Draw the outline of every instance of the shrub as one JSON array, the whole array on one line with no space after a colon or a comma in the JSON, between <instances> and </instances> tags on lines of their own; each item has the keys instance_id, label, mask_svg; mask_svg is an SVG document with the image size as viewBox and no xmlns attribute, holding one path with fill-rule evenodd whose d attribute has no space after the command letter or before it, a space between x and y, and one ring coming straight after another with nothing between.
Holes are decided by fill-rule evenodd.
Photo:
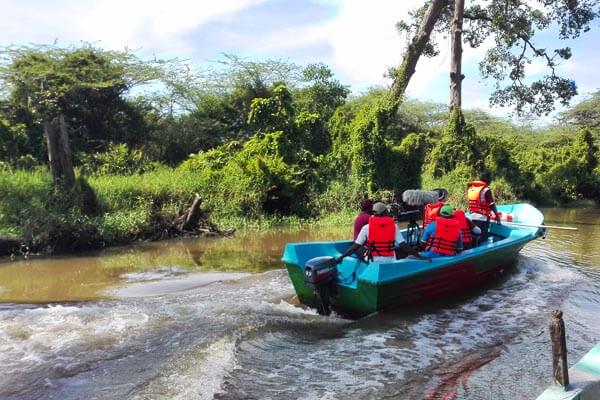
<instances>
[{"instance_id":1,"label":"shrub","mask_svg":"<svg viewBox=\"0 0 600 400\"><path fill-rule=\"evenodd\" d=\"M438 176L433 176L431 173L425 172L422 177L423 181L423 189L428 190L432 190L436 188L443 188L448 190L448 203L449 203L456 207L465 209L467 205L466 192L468 182L472 181L475 177L471 167L460 163L457 167L448 173Z\"/></svg>"},{"instance_id":2,"label":"shrub","mask_svg":"<svg viewBox=\"0 0 600 400\"><path fill-rule=\"evenodd\" d=\"M141 150L131 150L125 143L117 144L111 143L106 152L87 154L80 154L81 162L81 172L87 175L109 175L113 174L120 175L130 175L136 173L144 173L156 169L158 164L147 158Z\"/></svg>"},{"instance_id":3,"label":"shrub","mask_svg":"<svg viewBox=\"0 0 600 400\"><path fill-rule=\"evenodd\" d=\"M460 109L454 109L445 128L440 140L436 142L434 147L427 157L427 169L429 173L435 177L440 177L454 170L460 165L471 169L471 173L474 173L483 167L481 154L479 150L482 146L473 126L465 122L464 117Z\"/></svg>"}]
</instances>

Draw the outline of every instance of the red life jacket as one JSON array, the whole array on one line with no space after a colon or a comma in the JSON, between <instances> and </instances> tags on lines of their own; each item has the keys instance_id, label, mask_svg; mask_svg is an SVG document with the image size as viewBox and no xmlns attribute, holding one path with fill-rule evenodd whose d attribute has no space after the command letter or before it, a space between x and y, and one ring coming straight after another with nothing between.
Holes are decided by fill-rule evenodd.
<instances>
[{"instance_id":1,"label":"red life jacket","mask_svg":"<svg viewBox=\"0 0 600 400\"><path fill-rule=\"evenodd\" d=\"M440 217L436 219L436 229L435 234L430 236L427 240L426 249L432 251L445 255L451 256L456 254L456 248L460 232L457 220Z\"/></svg>"},{"instance_id":2,"label":"red life jacket","mask_svg":"<svg viewBox=\"0 0 600 400\"><path fill-rule=\"evenodd\" d=\"M434 204L427 204L425 207L424 212L423 229L426 229L425 228L429 223L434 222L439 215L439 211L444 204L445 203L440 201Z\"/></svg>"},{"instance_id":3,"label":"red life jacket","mask_svg":"<svg viewBox=\"0 0 600 400\"><path fill-rule=\"evenodd\" d=\"M462 236L462 240L463 244L468 244L472 243L472 237L470 227L468 223L467 218L463 210L455 210L453 215L453 219L455 219L458 223L459 228Z\"/></svg>"},{"instance_id":4,"label":"red life jacket","mask_svg":"<svg viewBox=\"0 0 600 400\"><path fill-rule=\"evenodd\" d=\"M369 218L368 231L368 238L365 245L367 257L371 260L373 256L394 256L395 225L393 218L388 216L372 216Z\"/></svg>"},{"instance_id":5,"label":"red life jacket","mask_svg":"<svg viewBox=\"0 0 600 400\"><path fill-rule=\"evenodd\" d=\"M486 199L482 190L488 187L487 183L480 181L473 181L469 183L468 190L468 208L471 213L477 213L488 217L491 213L491 209L490 205Z\"/></svg>"}]
</instances>

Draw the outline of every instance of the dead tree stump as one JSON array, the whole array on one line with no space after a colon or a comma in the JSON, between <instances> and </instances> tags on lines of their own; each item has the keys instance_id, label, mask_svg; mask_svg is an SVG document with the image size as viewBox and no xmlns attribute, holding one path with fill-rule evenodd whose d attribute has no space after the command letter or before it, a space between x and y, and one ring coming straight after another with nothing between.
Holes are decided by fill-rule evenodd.
<instances>
[{"instance_id":1,"label":"dead tree stump","mask_svg":"<svg viewBox=\"0 0 600 400\"><path fill-rule=\"evenodd\" d=\"M565 328L564 322L562 318L563 314L560 310L553 310L551 313L551 319L549 325L551 339L553 360L553 376L556 382L566 388L569 384L566 341Z\"/></svg>"},{"instance_id":2,"label":"dead tree stump","mask_svg":"<svg viewBox=\"0 0 600 400\"><path fill-rule=\"evenodd\" d=\"M202 199L197 193L195 196L191 206L185 211L175 217L172 222L173 227L182 234L188 234L206 236L232 236L236 229L223 230L219 229L215 224L211 222L208 213L201 209Z\"/></svg>"},{"instance_id":3,"label":"dead tree stump","mask_svg":"<svg viewBox=\"0 0 600 400\"><path fill-rule=\"evenodd\" d=\"M174 224L180 231L194 231L198 225L199 222L202 216L202 211L200 207L202 203L202 198L196 193L191 206L182 214L175 219Z\"/></svg>"},{"instance_id":4,"label":"dead tree stump","mask_svg":"<svg viewBox=\"0 0 600 400\"><path fill-rule=\"evenodd\" d=\"M61 184L67 188L73 187L75 179L67 129L64 117L61 113L59 116L54 118L51 122L44 122L44 128L47 141L50 170L55 182Z\"/></svg>"}]
</instances>

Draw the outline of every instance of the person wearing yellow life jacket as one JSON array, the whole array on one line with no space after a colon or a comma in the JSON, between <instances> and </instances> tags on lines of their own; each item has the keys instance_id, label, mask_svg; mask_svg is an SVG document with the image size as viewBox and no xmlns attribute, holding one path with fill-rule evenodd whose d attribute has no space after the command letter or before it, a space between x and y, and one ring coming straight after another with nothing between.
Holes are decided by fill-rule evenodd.
<instances>
[{"instance_id":1,"label":"person wearing yellow life jacket","mask_svg":"<svg viewBox=\"0 0 600 400\"><path fill-rule=\"evenodd\" d=\"M440 216L433 222L429 224L425 230L421 239L425 248L423 255L432 258L444 256L453 256L463 249L461 231L458 222L453 217L454 208L449 205L444 205L440 210Z\"/></svg>"},{"instance_id":2,"label":"person wearing yellow life jacket","mask_svg":"<svg viewBox=\"0 0 600 400\"><path fill-rule=\"evenodd\" d=\"M387 215L387 207L382 202L376 202L372 208L373 215L369 219L369 223L362 228L351 246L343 253L335 259L335 263L340 263L345 257L354 252L362 246L365 245L365 256L367 260L381 263L386 262L392 262L396 260L396 250L398 249L416 257L424 259L417 251L410 246L406 244L404 237L391 216Z\"/></svg>"},{"instance_id":3,"label":"person wearing yellow life jacket","mask_svg":"<svg viewBox=\"0 0 600 400\"><path fill-rule=\"evenodd\" d=\"M475 225L481 229L481 241L485 241L488 237L490 217L493 211L496 221L500 225L500 220L493 195L489 186L492 179L491 173L488 171L483 171L480 175L480 180L469 182L467 191L468 201L468 207L471 214L471 219Z\"/></svg>"},{"instance_id":4,"label":"person wearing yellow life jacket","mask_svg":"<svg viewBox=\"0 0 600 400\"><path fill-rule=\"evenodd\" d=\"M459 228L461 232L461 237L463 245L463 249L468 249L476 246L479 239L481 233L481 229L472 222L466 215L464 210L458 210L458 209L454 211L452 218L458 222Z\"/></svg>"}]
</instances>

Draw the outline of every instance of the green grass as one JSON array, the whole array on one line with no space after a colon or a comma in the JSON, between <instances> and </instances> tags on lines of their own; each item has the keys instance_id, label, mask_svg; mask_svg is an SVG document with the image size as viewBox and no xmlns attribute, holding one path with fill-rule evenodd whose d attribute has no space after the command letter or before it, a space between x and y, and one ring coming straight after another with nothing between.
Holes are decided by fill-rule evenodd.
<instances>
[{"instance_id":1,"label":"green grass","mask_svg":"<svg viewBox=\"0 0 600 400\"><path fill-rule=\"evenodd\" d=\"M22 231L22 223L31 216L43 213L45 200L52 192L52 181L50 176L45 170L27 171L5 171L0 171L0 232L5 232L11 235L21 235Z\"/></svg>"},{"instance_id":2,"label":"green grass","mask_svg":"<svg viewBox=\"0 0 600 400\"><path fill-rule=\"evenodd\" d=\"M129 243L142 232L150 230L150 217L152 208L156 207L169 219L190 205L196 192L204 198L202 208L210 211L213 222L222 229L234 228L240 231L257 231L270 229L279 226L328 226L346 224L354 218L356 210L345 208L331 212L326 212L319 217L302 219L296 216L261 215L253 218L248 218L228 208L227 204L221 204L214 187L197 173L165 167L145 174L128 176L110 175L89 177L88 182L95 192L103 212L100 216L92 218L92 223L96 224L104 240L108 245ZM48 209L48 200L53 194L53 185L49 172L42 170L36 171L0 171L0 236L29 236L24 225L26 221L42 219L51 215L53 211Z\"/></svg>"},{"instance_id":3,"label":"green grass","mask_svg":"<svg viewBox=\"0 0 600 400\"><path fill-rule=\"evenodd\" d=\"M210 174L163 167L147 173L127 176L109 175L89 177L88 182L95 192L103 213L86 220L98 228L104 242L108 245L128 243L153 229L152 212L157 211L168 220L191 204L196 192L203 197L202 209L209 211L212 221L222 229L234 228L239 231L260 231L282 226L295 227L313 227L350 225L358 211L356 195L349 193L345 183L333 182L325 193L312 196L309 208L314 209L312 218L272 215L245 216L232 202L228 202L219 188L210 181ZM76 210L63 208L49 200L56 195L50 175L46 170L41 169L33 171L0 171L0 236L11 236L32 237L27 231L31 226L46 227L43 222L73 218L76 227L81 216ZM435 178L426 173L422 174L422 188L426 190L442 187L449 191L449 203L463 209L466 205L466 183L473 178L467 168L459 168L439 178ZM507 203L517 201L508 183L501 178L491 184L498 203Z\"/></svg>"}]
</instances>

